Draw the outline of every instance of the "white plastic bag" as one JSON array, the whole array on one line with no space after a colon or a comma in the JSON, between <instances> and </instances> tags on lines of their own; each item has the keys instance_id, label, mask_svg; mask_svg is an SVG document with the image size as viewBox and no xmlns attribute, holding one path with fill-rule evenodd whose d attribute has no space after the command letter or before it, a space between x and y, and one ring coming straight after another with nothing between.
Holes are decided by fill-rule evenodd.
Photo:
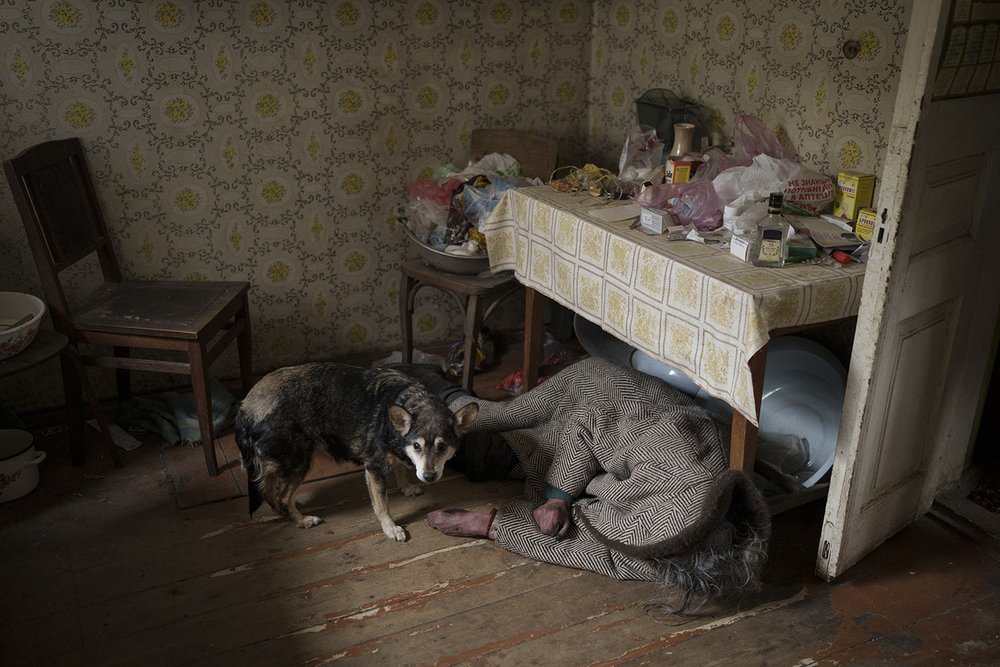
<instances>
[{"instance_id":1,"label":"white plastic bag","mask_svg":"<svg viewBox=\"0 0 1000 667\"><path fill-rule=\"evenodd\" d=\"M762 193L758 191L753 191L740 196L725 206L723 210L723 226L735 233L743 234L755 229L757 223L767 215L767 205L768 193Z\"/></svg>"},{"instance_id":2,"label":"white plastic bag","mask_svg":"<svg viewBox=\"0 0 1000 667\"><path fill-rule=\"evenodd\" d=\"M657 169L661 167L663 160L663 143L657 137L656 130L648 127L640 127L632 130L626 140L619 161L619 180L629 183L643 183L653 178Z\"/></svg>"},{"instance_id":3,"label":"white plastic bag","mask_svg":"<svg viewBox=\"0 0 1000 667\"><path fill-rule=\"evenodd\" d=\"M520 176L520 163L512 156L502 153L489 153L476 162L470 164L460 172L454 172L446 174L446 178L455 178L464 182L478 175L484 175L491 179L497 177L506 178Z\"/></svg>"},{"instance_id":4,"label":"white plastic bag","mask_svg":"<svg viewBox=\"0 0 1000 667\"><path fill-rule=\"evenodd\" d=\"M734 167L721 172L713 181L716 192L725 206L745 195L755 198L765 197L772 192L783 192L786 205L794 210L813 215L829 210L834 200L835 190L832 180L794 161L776 158L763 154L754 156L751 165Z\"/></svg>"}]
</instances>

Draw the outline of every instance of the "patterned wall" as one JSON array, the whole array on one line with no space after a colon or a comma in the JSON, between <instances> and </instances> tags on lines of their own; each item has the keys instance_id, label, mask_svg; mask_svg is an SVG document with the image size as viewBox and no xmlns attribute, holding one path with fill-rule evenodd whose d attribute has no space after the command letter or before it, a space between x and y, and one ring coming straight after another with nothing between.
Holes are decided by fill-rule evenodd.
<instances>
[{"instance_id":1,"label":"patterned wall","mask_svg":"<svg viewBox=\"0 0 1000 667\"><path fill-rule=\"evenodd\" d=\"M708 127L731 139L736 113L742 111L762 118L809 165L830 176L845 168L877 173L885 154L906 34L910 2L903 0L718 0L708 3L691 0L597 2L591 72L589 134L592 149L605 160L616 164L629 122L634 118L634 100L649 88L668 88L709 108ZM842 44L853 39L861 45L856 59L843 58Z\"/></svg>"},{"instance_id":2,"label":"patterned wall","mask_svg":"<svg viewBox=\"0 0 1000 667\"><path fill-rule=\"evenodd\" d=\"M78 134L84 141L125 274L136 278L251 280L256 367L261 370L298 362L398 347L398 264L408 250L392 216L403 199L402 185L447 160L465 165L470 132L476 126L518 127L554 135L571 150L584 144L590 3L583 0L488 0L484 2L441 0L248 0L243 2L180 0L0 0L0 124L0 155L6 158L39 141ZM0 188L0 289L42 293L7 186ZM461 338L461 318L454 302L431 289L420 292L415 320L417 343ZM14 407L61 402L58 377L44 381L19 379L0 388L0 400ZM227 358L218 373L232 375L233 360Z\"/></svg>"},{"instance_id":3,"label":"patterned wall","mask_svg":"<svg viewBox=\"0 0 1000 667\"><path fill-rule=\"evenodd\" d=\"M509 125L559 137L564 165L592 161L613 168L635 114L634 99L649 88L668 87L709 107L712 126L730 137L736 111L763 117L810 164L829 175L844 167L876 171L884 154L909 8L904 0L720 0L716 2L572 0L285 0L0 0L0 123L0 155L7 157L38 141L72 135L83 137L125 273L138 278L245 279L252 282L257 369L398 346L398 264L407 249L391 218L402 199L401 185L446 161L464 162L471 128ZM0 289L41 292L8 190L0 187ZM424 290L415 319L418 343L456 340L462 333L454 303ZM34 379L16 379L0 388L0 401L18 409L61 402L56 367ZM839 55L842 42L850 37L861 42L860 55L850 62ZM233 374L228 358L218 374ZM89 286L80 270L78 291Z\"/></svg>"}]
</instances>

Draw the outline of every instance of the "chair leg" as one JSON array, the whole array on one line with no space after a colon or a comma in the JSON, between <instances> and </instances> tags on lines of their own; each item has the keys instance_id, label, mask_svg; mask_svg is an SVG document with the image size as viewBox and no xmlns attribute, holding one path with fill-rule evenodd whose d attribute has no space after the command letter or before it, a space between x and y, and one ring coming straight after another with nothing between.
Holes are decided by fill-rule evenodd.
<instances>
[{"instance_id":1,"label":"chair leg","mask_svg":"<svg viewBox=\"0 0 1000 667\"><path fill-rule=\"evenodd\" d=\"M103 411L98 400L96 392L90 382L79 354L75 348L67 348L64 354L70 358L75 370L84 395L90 404L96 420L114 467L119 468L123 467L118 451Z\"/></svg>"},{"instance_id":2,"label":"chair leg","mask_svg":"<svg viewBox=\"0 0 1000 667\"><path fill-rule=\"evenodd\" d=\"M466 391L472 392L472 379L476 363L475 356L475 349L480 326L482 307L478 295L470 295L467 299L465 307L464 348L464 356L462 386Z\"/></svg>"},{"instance_id":3,"label":"chair leg","mask_svg":"<svg viewBox=\"0 0 1000 667\"><path fill-rule=\"evenodd\" d=\"M405 273L402 273L399 295L402 363L407 364L412 362L413 347L412 328L412 321L413 309L411 297L411 292L413 289L416 281Z\"/></svg>"},{"instance_id":4,"label":"chair leg","mask_svg":"<svg viewBox=\"0 0 1000 667\"><path fill-rule=\"evenodd\" d=\"M188 352L191 368L191 377L202 440L202 446L208 472L212 476L217 476L219 472L215 449L210 391L208 383L209 379L207 364L205 362L205 352L200 342L189 343Z\"/></svg>"},{"instance_id":5,"label":"chair leg","mask_svg":"<svg viewBox=\"0 0 1000 667\"><path fill-rule=\"evenodd\" d=\"M238 335L237 344L242 388L244 397L248 394L253 385L252 352L252 340L249 301L248 297L245 293L243 303L243 307L238 317L242 318L244 326L243 331Z\"/></svg>"},{"instance_id":6,"label":"chair leg","mask_svg":"<svg viewBox=\"0 0 1000 667\"><path fill-rule=\"evenodd\" d=\"M131 373L129 369L122 368L115 371L118 396L119 401L124 402L128 401L131 397ZM127 358L130 357L130 348L126 347L114 346L114 356Z\"/></svg>"},{"instance_id":7,"label":"chair leg","mask_svg":"<svg viewBox=\"0 0 1000 667\"><path fill-rule=\"evenodd\" d=\"M66 404L67 428L66 437L71 457L72 464L79 467L84 465L85 459L85 450L83 438L83 428L84 424L82 403L83 399L81 382L76 368L68 354L64 352L59 356L63 382L64 397Z\"/></svg>"}]
</instances>

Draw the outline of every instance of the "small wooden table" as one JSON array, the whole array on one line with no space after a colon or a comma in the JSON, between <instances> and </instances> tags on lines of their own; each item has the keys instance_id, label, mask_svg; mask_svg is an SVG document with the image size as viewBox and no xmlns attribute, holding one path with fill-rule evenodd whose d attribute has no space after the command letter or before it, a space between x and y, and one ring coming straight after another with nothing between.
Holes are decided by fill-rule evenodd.
<instances>
[{"instance_id":1,"label":"small wooden table","mask_svg":"<svg viewBox=\"0 0 1000 667\"><path fill-rule=\"evenodd\" d=\"M9 358L0 360L0 378L23 372L59 356L64 366L63 373L69 370L78 374L84 393L91 405L115 467L123 467L108 426L93 389L84 371L82 362L75 347L71 346L66 335L52 330L40 329L27 348ZM71 456L75 465L83 465L82 443L79 451L71 451Z\"/></svg>"},{"instance_id":2,"label":"small wooden table","mask_svg":"<svg viewBox=\"0 0 1000 667\"><path fill-rule=\"evenodd\" d=\"M68 339L64 334L46 329L40 329L30 345L19 353L0 361L0 378L15 375L45 362L61 353L68 343Z\"/></svg>"}]
</instances>

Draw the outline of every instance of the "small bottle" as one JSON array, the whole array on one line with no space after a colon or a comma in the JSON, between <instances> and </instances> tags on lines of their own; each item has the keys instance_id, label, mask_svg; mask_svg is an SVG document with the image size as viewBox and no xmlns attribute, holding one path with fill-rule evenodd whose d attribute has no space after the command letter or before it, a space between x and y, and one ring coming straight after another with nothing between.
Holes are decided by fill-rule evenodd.
<instances>
[{"instance_id":1,"label":"small bottle","mask_svg":"<svg viewBox=\"0 0 1000 667\"><path fill-rule=\"evenodd\" d=\"M787 240L788 226L781 214L783 203L783 194L779 192L770 193L768 204L768 215L756 225L756 242L752 254L751 260L754 265L765 267L783 267L787 253Z\"/></svg>"}]
</instances>

